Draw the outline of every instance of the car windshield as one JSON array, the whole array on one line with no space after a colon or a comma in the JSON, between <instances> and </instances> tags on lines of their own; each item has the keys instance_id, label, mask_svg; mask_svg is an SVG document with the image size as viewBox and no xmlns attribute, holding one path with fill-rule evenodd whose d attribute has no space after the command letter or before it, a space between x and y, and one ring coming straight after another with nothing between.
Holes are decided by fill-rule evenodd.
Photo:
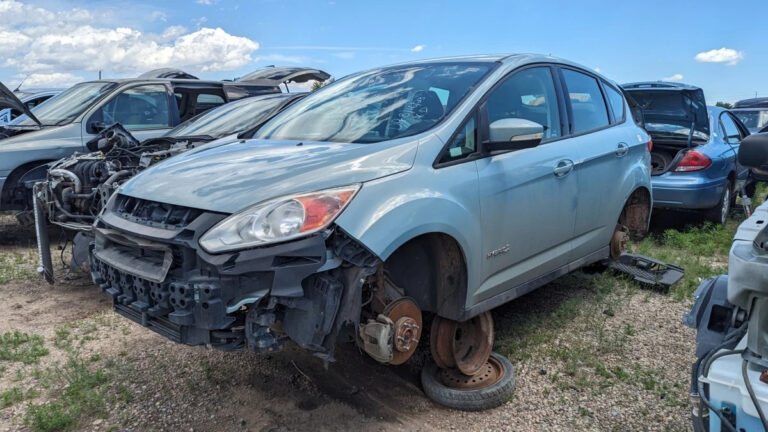
<instances>
[{"instance_id":1,"label":"car windshield","mask_svg":"<svg viewBox=\"0 0 768 432\"><path fill-rule=\"evenodd\" d=\"M287 100L286 96L280 95L276 96L248 98L238 101L229 103L217 108L198 115L177 126L164 135L169 137L192 136L208 136L216 138L248 130L268 119L270 114L281 104Z\"/></svg>"},{"instance_id":2,"label":"car windshield","mask_svg":"<svg viewBox=\"0 0 768 432\"><path fill-rule=\"evenodd\" d=\"M458 103L493 67L493 63L433 63L396 66L369 71L337 82L310 95L286 110L259 130L255 137L263 139L322 141L360 143L373 143L413 135L429 129L450 113Z\"/></svg>"},{"instance_id":3,"label":"car windshield","mask_svg":"<svg viewBox=\"0 0 768 432\"><path fill-rule=\"evenodd\" d=\"M34 116L45 126L60 125L68 123L72 121L80 114L88 108L93 102L116 86L116 83L94 82L89 82L76 85L33 109ZM37 124L24 114L16 119L12 124L17 125L32 125Z\"/></svg>"},{"instance_id":4,"label":"car windshield","mask_svg":"<svg viewBox=\"0 0 768 432\"><path fill-rule=\"evenodd\" d=\"M748 129L751 133L755 133L759 132L768 125L768 108L763 109L737 109L732 111L742 122Z\"/></svg>"}]
</instances>

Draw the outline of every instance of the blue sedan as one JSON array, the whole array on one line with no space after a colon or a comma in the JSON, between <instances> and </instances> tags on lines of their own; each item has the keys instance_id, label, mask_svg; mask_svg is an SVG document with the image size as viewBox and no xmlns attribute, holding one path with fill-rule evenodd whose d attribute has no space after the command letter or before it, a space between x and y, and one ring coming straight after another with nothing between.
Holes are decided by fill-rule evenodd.
<instances>
[{"instance_id":1,"label":"blue sedan","mask_svg":"<svg viewBox=\"0 0 768 432\"><path fill-rule=\"evenodd\" d=\"M702 89L677 83L653 82L628 84L623 87L641 108L644 127L652 137L653 147L651 154L653 203L655 208L690 210L700 211L704 218L715 223L724 224L741 184L748 179L748 170L737 163L738 150L741 140L750 133L736 116L726 109L713 106L706 106Z\"/></svg>"}]
</instances>

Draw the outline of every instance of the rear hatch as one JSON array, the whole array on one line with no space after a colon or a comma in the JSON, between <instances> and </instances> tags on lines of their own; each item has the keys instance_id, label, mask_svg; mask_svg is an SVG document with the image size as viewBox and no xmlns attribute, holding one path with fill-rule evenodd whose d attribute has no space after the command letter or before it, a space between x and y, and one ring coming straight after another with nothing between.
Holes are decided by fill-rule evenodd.
<instances>
[{"instance_id":1,"label":"rear hatch","mask_svg":"<svg viewBox=\"0 0 768 432\"><path fill-rule=\"evenodd\" d=\"M637 103L644 127L653 140L652 160L652 175L660 175L673 168L689 149L709 141L710 131L710 124L703 90L697 87L674 83L654 82L625 84L622 87Z\"/></svg>"},{"instance_id":2,"label":"rear hatch","mask_svg":"<svg viewBox=\"0 0 768 432\"><path fill-rule=\"evenodd\" d=\"M36 123L40 126L40 121L36 118L25 104L20 101L16 95L12 92L4 85L0 82L0 109L4 109L9 108L25 114Z\"/></svg>"}]
</instances>

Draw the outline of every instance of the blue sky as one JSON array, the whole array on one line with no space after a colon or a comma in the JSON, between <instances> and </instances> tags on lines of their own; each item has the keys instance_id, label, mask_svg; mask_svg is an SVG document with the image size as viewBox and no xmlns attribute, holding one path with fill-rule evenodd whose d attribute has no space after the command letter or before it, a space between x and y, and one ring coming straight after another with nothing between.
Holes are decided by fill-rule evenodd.
<instances>
[{"instance_id":1,"label":"blue sky","mask_svg":"<svg viewBox=\"0 0 768 432\"><path fill-rule=\"evenodd\" d=\"M229 0L139 1L104 2L47 0L35 1L0 0L0 8L13 6L18 13L0 24L0 39L14 42L0 45L0 80L12 84L33 73L32 83L44 84L96 78L98 68L107 76L131 76L149 67L176 64L204 78L236 77L263 65L307 65L323 68L336 77L367 68L414 59L478 53L529 52L550 54L585 64L620 82L671 78L703 87L709 103L768 95L768 51L765 19L768 15L768 0L718 1L526 1L322 1L260 0L244 2Z\"/></svg>"}]
</instances>

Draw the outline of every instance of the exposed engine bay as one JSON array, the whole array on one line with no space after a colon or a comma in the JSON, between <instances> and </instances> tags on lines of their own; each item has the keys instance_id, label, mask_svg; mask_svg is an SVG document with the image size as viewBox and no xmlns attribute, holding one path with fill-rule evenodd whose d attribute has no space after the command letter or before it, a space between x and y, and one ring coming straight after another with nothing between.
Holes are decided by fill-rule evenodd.
<instances>
[{"instance_id":1,"label":"exposed engine bay","mask_svg":"<svg viewBox=\"0 0 768 432\"><path fill-rule=\"evenodd\" d=\"M193 148L197 145L210 141L212 137L161 137L140 142L118 123L102 131L102 134L86 144L91 153L73 155L50 164L47 175L44 200L47 204L47 213L49 221L65 228L81 231L90 231L93 221L114 191L126 180L153 164Z\"/></svg>"}]
</instances>

